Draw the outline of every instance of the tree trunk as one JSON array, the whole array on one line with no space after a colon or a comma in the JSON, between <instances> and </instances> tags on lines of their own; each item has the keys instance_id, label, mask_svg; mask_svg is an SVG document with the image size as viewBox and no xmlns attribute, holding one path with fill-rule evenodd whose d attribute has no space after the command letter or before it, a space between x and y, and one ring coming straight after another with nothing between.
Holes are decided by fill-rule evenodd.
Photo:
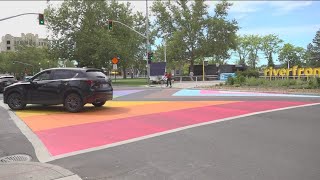
<instances>
[{"instance_id":1,"label":"tree trunk","mask_svg":"<svg viewBox=\"0 0 320 180\"><path fill-rule=\"evenodd\" d=\"M194 72L194 60L193 47L190 49L192 50L191 53L190 66L190 72L188 73L193 72Z\"/></svg>"},{"instance_id":2,"label":"tree trunk","mask_svg":"<svg viewBox=\"0 0 320 180\"><path fill-rule=\"evenodd\" d=\"M126 67L124 65L123 68L123 79L126 79L127 77L126 71Z\"/></svg>"},{"instance_id":3,"label":"tree trunk","mask_svg":"<svg viewBox=\"0 0 320 180\"><path fill-rule=\"evenodd\" d=\"M193 57L191 57L190 64L190 72L194 72L194 61Z\"/></svg>"}]
</instances>

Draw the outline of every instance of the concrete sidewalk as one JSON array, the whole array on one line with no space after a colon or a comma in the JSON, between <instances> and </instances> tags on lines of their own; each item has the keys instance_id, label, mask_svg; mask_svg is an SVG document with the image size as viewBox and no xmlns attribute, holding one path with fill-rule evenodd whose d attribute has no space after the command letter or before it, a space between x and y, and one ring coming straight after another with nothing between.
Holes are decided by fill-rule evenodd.
<instances>
[{"instance_id":1,"label":"concrete sidewalk","mask_svg":"<svg viewBox=\"0 0 320 180\"><path fill-rule=\"evenodd\" d=\"M221 83L225 83L225 81L186 81L182 82L176 81L173 83L172 84L172 88L177 88L181 89L190 88L199 88L207 86L213 86ZM166 84L153 84L149 86L148 85L145 87L157 87L161 88L162 87L166 87Z\"/></svg>"},{"instance_id":2,"label":"concrete sidewalk","mask_svg":"<svg viewBox=\"0 0 320 180\"><path fill-rule=\"evenodd\" d=\"M69 180L82 180L79 176L65 169L58 166L45 163L36 162L38 161L34 148L22 132L17 126L18 124L15 123L15 116L10 116L10 112L7 105L3 104L1 95L0 97L0 179L3 180ZM18 123L19 122L23 124L19 119ZM28 128L25 124L26 128Z\"/></svg>"},{"instance_id":3,"label":"concrete sidewalk","mask_svg":"<svg viewBox=\"0 0 320 180\"><path fill-rule=\"evenodd\" d=\"M0 163L0 179L3 180L81 180L81 178L77 175L65 169L58 166L44 163L34 162L9 162L7 163Z\"/></svg>"}]
</instances>

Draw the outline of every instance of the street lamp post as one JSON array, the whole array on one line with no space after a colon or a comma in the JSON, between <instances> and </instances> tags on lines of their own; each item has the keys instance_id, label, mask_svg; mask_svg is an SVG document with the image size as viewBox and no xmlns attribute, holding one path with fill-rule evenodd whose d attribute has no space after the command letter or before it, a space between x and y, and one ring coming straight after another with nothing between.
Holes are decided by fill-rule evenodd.
<instances>
[{"instance_id":1,"label":"street lamp post","mask_svg":"<svg viewBox=\"0 0 320 180\"><path fill-rule=\"evenodd\" d=\"M149 52L149 48L152 49L148 46L150 46L149 37L149 26L148 22L149 24L148 13L148 0L146 0L146 37L147 41L146 39L147 48L146 49L147 55L148 57ZM147 74L148 85L150 85L150 65L147 57Z\"/></svg>"},{"instance_id":2,"label":"street lamp post","mask_svg":"<svg viewBox=\"0 0 320 180\"><path fill-rule=\"evenodd\" d=\"M165 33L163 36L163 40L164 52L164 58L165 64L167 62L167 58L166 47L166 37L168 34L169 33ZM166 71L166 65L165 67L165 73Z\"/></svg>"},{"instance_id":3,"label":"street lamp post","mask_svg":"<svg viewBox=\"0 0 320 180\"><path fill-rule=\"evenodd\" d=\"M205 77L205 69L204 62L205 60L203 58L203 78L202 79L204 83Z\"/></svg>"}]
</instances>

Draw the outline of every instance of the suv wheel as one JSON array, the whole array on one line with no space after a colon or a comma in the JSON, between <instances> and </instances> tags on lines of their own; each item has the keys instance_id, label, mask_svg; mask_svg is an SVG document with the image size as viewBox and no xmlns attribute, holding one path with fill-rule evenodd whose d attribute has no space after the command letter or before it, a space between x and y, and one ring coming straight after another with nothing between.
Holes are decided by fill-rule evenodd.
<instances>
[{"instance_id":1,"label":"suv wheel","mask_svg":"<svg viewBox=\"0 0 320 180\"><path fill-rule=\"evenodd\" d=\"M23 102L23 98L21 94L17 93L13 93L9 95L8 98L8 106L13 110L20 110L25 108L26 107L26 103Z\"/></svg>"},{"instance_id":2,"label":"suv wheel","mask_svg":"<svg viewBox=\"0 0 320 180\"><path fill-rule=\"evenodd\" d=\"M82 99L79 95L75 93L70 93L72 94L68 94L65 98L64 103L64 107L70 112L78 112L82 109L84 105L82 101Z\"/></svg>"},{"instance_id":3,"label":"suv wheel","mask_svg":"<svg viewBox=\"0 0 320 180\"><path fill-rule=\"evenodd\" d=\"M102 102L92 103L95 107L101 107L102 106L107 102L106 101Z\"/></svg>"}]
</instances>

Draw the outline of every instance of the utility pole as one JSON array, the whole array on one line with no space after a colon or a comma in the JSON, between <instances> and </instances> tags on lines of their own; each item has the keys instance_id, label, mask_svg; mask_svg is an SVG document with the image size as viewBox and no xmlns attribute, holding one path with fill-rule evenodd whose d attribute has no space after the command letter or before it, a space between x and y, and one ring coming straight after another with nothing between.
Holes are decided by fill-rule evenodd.
<instances>
[{"instance_id":1,"label":"utility pole","mask_svg":"<svg viewBox=\"0 0 320 180\"><path fill-rule=\"evenodd\" d=\"M167 62L166 55L167 57L166 52L166 39L164 39L164 59L165 63ZM166 64L165 66L165 73L166 71Z\"/></svg>"},{"instance_id":2,"label":"utility pole","mask_svg":"<svg viewBox=\"0 0 320 180\"><path fill-rule=\"evenodd\" d=\"M146 49L147 56L148 56L150 44L149 43L149 28L148 21L149 23L148 16L148 0L146 0L146 35L147 43L146 41L147 47L147 51ZM148 57L146 61L147 63L147 80L149 86L150 84L150 65L148 61Z\"/></svg>"}]
</instances>

